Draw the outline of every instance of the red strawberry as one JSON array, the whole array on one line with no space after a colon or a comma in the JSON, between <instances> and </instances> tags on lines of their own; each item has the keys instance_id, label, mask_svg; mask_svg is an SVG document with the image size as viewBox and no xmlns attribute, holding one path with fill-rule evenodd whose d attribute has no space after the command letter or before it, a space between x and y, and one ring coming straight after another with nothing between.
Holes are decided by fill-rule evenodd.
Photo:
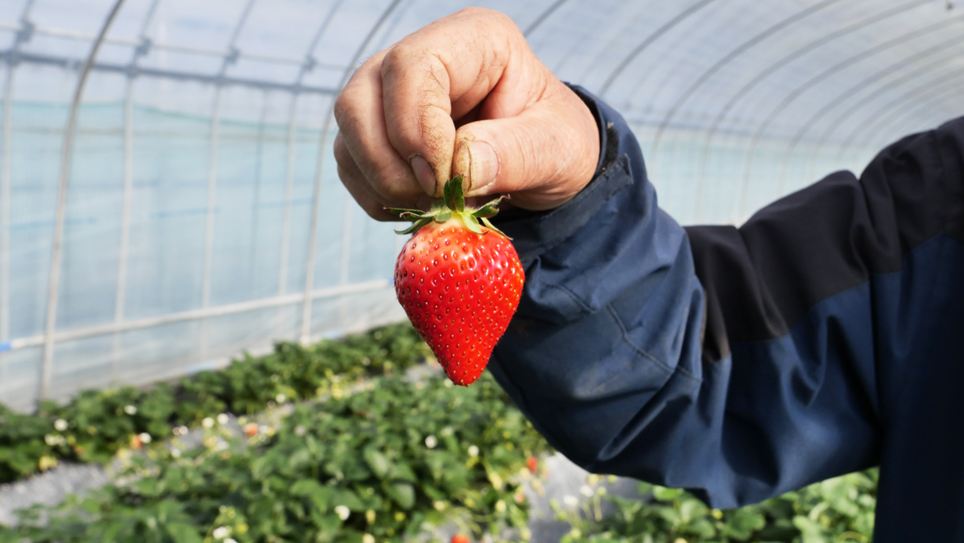
<instances>
[{"instance_id":1,"label":"red strawberry","mask_svg":"<svg viewBox=\"0 0 964 543\"><path fill-rule=\"evenodd\" d=\"M470 543L470 539L466 536L462 534L455 534L451 539L451 543Z\"/></svg>"},{"instance_id":2,"label":"red strawberry","mask_svg":"<svg viewBox=\"0 0 964 543\"><path fill-rule=\"evenodd\" d=\"M538 461L536 457L531 456L526 459L526 465L529 471L533 474L537 472L538 468Z\"/></svg>"},{"instance_id":3,"label":"red strawberry","mask_svg":"<svg viewBox=\"0 0 964 543\"><path fill-rule=\"evenodd\" d=\"M429 345L448 376L455 384L467 386L477 380L489 360L492 350L505 331L518 305L524 281L524 273L516 252L508 238L487 220L496 214L498 199L478 209L465 208L462 190L462 177L458 176L445 184L444 200L437 202L428 213L415 210L392 210L415 224L400 233L416 232L405 244L397 260L394 279L397 296L414 326Z\"/></svg>"}]
</instances>

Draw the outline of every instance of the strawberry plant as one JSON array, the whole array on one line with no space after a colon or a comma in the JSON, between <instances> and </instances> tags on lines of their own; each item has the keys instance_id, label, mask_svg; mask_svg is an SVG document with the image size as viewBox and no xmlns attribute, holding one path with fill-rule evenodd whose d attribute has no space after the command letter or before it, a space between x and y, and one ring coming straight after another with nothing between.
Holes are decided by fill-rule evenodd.
<instances>
[{"instance_id":1,"label":"strawberry plant","mask_svg":"<svg viewBox=\"0 0 964 543\"><path fill-rule=\"evenodd\" d=\"M81 500L75 499L54 508L37 506L22 512L18 528L0 528L0 541L154 541L200 541L216 532L242 543L261 541L365 541L365 535L379 541L400 541L452 519L479 538L486 530L497 534L506 526L523 527L528 519L527 502L514 499L524 478L529 477L525 459L548 450L546 444L488 376L469 391L457 390L441 378L411 384L396 376L381 379L374 389L315 404L298 405L276 430L250 437L226 435L217 425L208 430L202 447L184 451L157 449L144 456L134 456L120 478L129 483L109 485Z\"/></svg>"},{"instance_id":2,"label":"strawberry plant","mask_svg":"<svg viewBox=\"0 0 964 543\"><path fill-rule=\"evenodd\" d=\"M408 324L395 324L361 334L308 346L282 342L277 344L273 353L263 357L244 356L221 371L207 371L169 383L158 383L148 390L125 387L117 389L83 391L65 405L43 402L35 414L16 413L0 405L0 482L12 481L55 466L59 459L99 462L108 462L118 451L171 436L173 429L183 426L195 426L203 420L225 412L244 414L259 412L273 404L310 398L327 391L333 380L355 380L368 376L387 375L420 363L431 351Z\"/></svg>"},{"instance_id":3,"label":"strawberry plant","mask_svg":"<svg viewBox=\"0 0 964 543\"><path fill-rule=\"evenodd\" d=\"M427 212L415 210L392 210L415 224L399 233L416 233L405 244L397 259L394 278L397 297L415 328L429 345L448 376L456 385L468 386L478 379L487 364L494 347L507 328L520 300L524 278L524 272L515 250L508 238L488 220L497 213L499 198L478 209L465 207L461 175L444 184L444 197Z\"/></svg>"},{"instance_id":4,"label":"strawberry plant","mask_svg":"<svg viewBox=\"0 0 964 543\"><path fill-rule=\"evenodd\" d=\"M637 484L639 493L648 498L630 499L606 495L594 499L597 503L603 499L615 505L616 512L599 520L577 510L560 508L559 518L570 522L572 530L561 542L614 543L683 543L714 542L721 543L754 542L821 543L827 541L867 543L872 537L877 477L876 469L850 474L814 484L760 503L734 510L712 510L688 492L642 483Z\"/></svg>"}]
</instances>

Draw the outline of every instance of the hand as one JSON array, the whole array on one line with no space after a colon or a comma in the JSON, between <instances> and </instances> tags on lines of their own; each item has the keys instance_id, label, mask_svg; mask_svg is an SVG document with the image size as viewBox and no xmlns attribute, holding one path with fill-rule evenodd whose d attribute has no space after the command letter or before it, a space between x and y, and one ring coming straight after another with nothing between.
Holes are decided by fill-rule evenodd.
<instances>
[{"instance_id":1,"label":"hand","mask_svg":"<svg viewBox=\"0 0 964 543\"><path fill-rule=\"evenodd\" d=\"M339 130L333 146L340 178L354 198L371 217L381 220L395 220L385 207L427 208L449 178L463 174L465 194L471 198L508 193L514 206L532 210L554 209L572 198L591 180L599 157L599 135L593 115L579 97L551 73L534 55L516 25L505 14L471 7L431 23L366 61L355 73L335 103L334 111Z\"/></svg>"}]
</instances>

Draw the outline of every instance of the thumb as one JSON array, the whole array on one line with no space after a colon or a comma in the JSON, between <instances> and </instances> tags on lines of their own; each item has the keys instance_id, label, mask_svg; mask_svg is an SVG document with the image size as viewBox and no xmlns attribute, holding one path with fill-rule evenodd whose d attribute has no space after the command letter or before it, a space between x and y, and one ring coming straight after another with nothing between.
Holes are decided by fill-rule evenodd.
<instances>
[{"instance_id":1,"label":"thumb","mask_svg":"<svg viewBox=\"0 0 964 543\"><path fill-rule=\"evenodd\" d=\"M477 121L461 126L457 132L452 174L465 176L466 196L483 196L500 193L511 194L513 206L534 210L550 209L563 204L577 194L592 178L599 158L599 137L595 120L588 108L570 89L564 88L572 96L537 102L516 116Z\"/></svg>"}]
</instances>

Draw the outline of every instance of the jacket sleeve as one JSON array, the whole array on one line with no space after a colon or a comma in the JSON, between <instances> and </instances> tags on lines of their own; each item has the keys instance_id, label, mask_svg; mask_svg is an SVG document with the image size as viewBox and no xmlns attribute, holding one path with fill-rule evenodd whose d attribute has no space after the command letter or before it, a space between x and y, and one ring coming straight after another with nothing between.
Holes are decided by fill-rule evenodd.
<instances>
[{"instance_id":1,"label":"jacket sleeve","mask_svg":"<svg viewBox=\"0 0 964 543\"><path fill-rule=\"evenodd\" d=\"M659 208L636 140L620 115L582 89L574 87L597 117L603 152L593 181L573 200L551 212L507 214L498 225L512 238L526 270L526 284L518 312L490 360L489 369L520 408L555 448L589 471L634 477L667 486L687 488L714 507L730 508L756 502L818 480L877 464L882 438L880 361L923 333L908 309L932 294L928 272L906 273L908 253L926 247L935 236L961 238L962 183L947 178L961 174L964 122L949 123L943 130L906 138L881 153L859 179L847 172L837 173L760 211L739 229L727 226L683 228Z\"/></svg>"}]
</instances>

